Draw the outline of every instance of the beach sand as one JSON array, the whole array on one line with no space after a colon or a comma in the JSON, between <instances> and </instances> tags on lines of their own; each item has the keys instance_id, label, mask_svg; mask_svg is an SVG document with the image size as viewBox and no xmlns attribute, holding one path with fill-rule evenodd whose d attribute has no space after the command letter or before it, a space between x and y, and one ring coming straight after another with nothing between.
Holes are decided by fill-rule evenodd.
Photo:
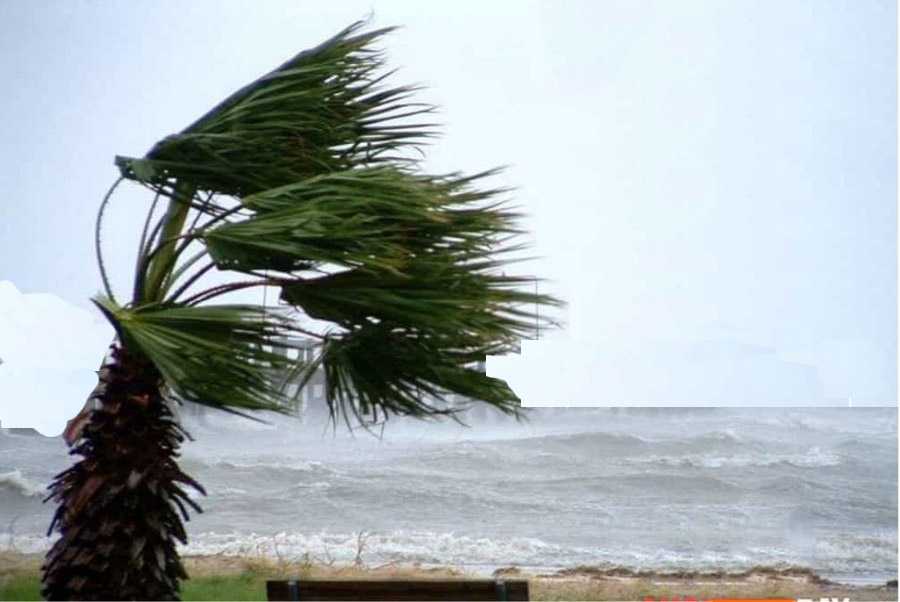
<instances>
[{"instance_id":1,"label":"beach sand","mask_svg":"<svg viewBox=\"0 0 900 602\"><path fill-rule=\"evenodd\" d=\"M527 572L514 567L494 571L497 578L529 579L531 600L671 600L725 598L848 598L853 602L898 599L896 581L890 585L850 586L830 582L805 569L780 570L761 568L739 573L708 573L690 572L674 573L581 567L548 573ZM259 599L265 599L265 580L291 578L354 579L412 579L484 577L451 567L434 568L411 565L390 564L377 566L327 564L281 560L264 557L209 555L184 557L185 566L192 578L184 587L185 599L226 599L229 585L259 592ZM33 591L38 578L42 555L1 552L0 557L0 592ZM205 587L216 583L223 595L218 598ZM14 582L20 589L11 588ZM191 596L192 589L199 593Z\"/></svg>"}]
</instances>

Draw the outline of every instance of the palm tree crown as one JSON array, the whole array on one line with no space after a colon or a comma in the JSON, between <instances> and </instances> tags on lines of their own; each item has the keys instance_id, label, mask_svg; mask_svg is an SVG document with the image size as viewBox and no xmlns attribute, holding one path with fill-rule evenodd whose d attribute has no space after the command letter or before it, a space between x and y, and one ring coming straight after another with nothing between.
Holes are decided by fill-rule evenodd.
<instances>
[{"instance_id":1,"label":"palm tree crown","mask_svg":"<svg viewBox=\"0 0 900 602\"><path fill-rule=\"evenodd\" d=\"M551 297L526 291L533 278L506 275L504 270L517 250L517 215L501 198L507 191L482 185L494 170L473 175L424 173L420 149L437 131L426 119L433 107L412 100L416 87L387 87L382 56L372 45L390 29L364 32L359 22L236 92L180 133L162 139L142 158L116 157L121 175L101 203L96 230L97 255L105 291L93 300L117 331L84 411L66 428L66 439L82 459L53 479L50 498L59 503L50 528L61 533L44 562L43 593L48 599L176 599L185 572L177 553L176 541L186 542L187 507L200 509L182 487L202 488L177 466L178 449L186 434L171 412L170 401L191 402L242 414L260 410L287 412L291 406L282 375L304 386L317 370L324 371L330 417L356 418L365 424L397 414L424 417L454 412L443 400L450 394L484 402L515 415L520 403L507 384L472 367L488 354L502 352L541 326L533 308L559 303ZM139 243L130 297L117 300L110 286L100 249L102 215L118 186L127 179L154 192ZM283 305L275 310L258 304L220 303L219 297L258 287L275 288ZM310 362L304 352L310 337L317 341L317 353ZM204 276L217 273L222 283L201 287Z\"/></svg>"},{"instance_id":2,"label":"palm tree crown","mask_svg":"<svg viewBox=\"0 0 900 602\"><path fill-rule=\"evenodd\" d=\"M517 214L498 199L506 190L477 187L494 170L470 176L422 174L418 152L437 129L423 120L434 108L411 99L416 87L386 87L382 55L371 45L391 29L363 32L358 22L317 47L302 53L229 97L182 132L159 141L144 158L116 157L122 176L146 186L168 201L167 213L142 238L132 299L121 306L108 294L95 299L125 344L135 346L159 369L169 390L179 399L231 410L283 410L288 406L272 372L294 370L302 379L321 366L327 374L327 400L336 409L370 417L402 414L421 416L447 411L433 402L452 392L515 413L518 400L505 383L472 369L470 364L531 334L537 320L531 308L556 301L522 289L532 279L501 274L505 255L516 250ZM249 305L207 305L210 300L237 290L262 286L276 287L284 305L333 326L324 333L309 333L284 314ZM291 345L301 331L321 339L320 353L313 364L297 365L272 348ZM194 292L199 274L212 270L234 274L233 282ZM185 260L186 249L200 248Z\"/></svg>"}]
</instances>

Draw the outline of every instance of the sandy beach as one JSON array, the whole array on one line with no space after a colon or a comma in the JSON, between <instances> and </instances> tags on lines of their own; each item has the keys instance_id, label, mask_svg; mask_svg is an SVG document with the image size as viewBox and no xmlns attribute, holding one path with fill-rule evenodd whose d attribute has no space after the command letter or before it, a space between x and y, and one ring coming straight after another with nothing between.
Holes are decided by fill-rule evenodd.
<instances>
[{"instance_id":1,"label":"sandy beach","mask_svg":"<svg viewBox=\"0 0 900 602\"><path fill-rule=\"evenodd\" d=\"M828 581L805 569L776 569L758 568L740 572L684 572L670 573L619 568L611 569L580 567L548 573L533 573L510 567L493 572L497 578L528 579L532 600L670 600L723 598L848 598L854 602L897 600L897 584L850 586ZM265 579L299 578L346 579L415 579L485 577L451 567L426 567L414 565L386 564L381 566L332 564L276 560L266 557L206 555L185 557L184 561L191 578L183 587L184 599L265 599ZM41 555L4 552L0 554L0 599L37 599Z\"/></svg>"}]
</instances>

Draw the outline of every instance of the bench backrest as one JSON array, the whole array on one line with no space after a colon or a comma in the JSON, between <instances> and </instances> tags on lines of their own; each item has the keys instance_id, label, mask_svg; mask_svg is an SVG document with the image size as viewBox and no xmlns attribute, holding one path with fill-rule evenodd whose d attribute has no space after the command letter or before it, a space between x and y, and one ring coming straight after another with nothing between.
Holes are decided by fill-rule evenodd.
<instances>
[{"instance_id":1,"label":"bench backrest","mask_svg":"<svg viewBox=\"0 0 900 602\"><path fill-rule=\"evenodd\" d=\"M499 600L520 601L529 601L528 580L493 580L487 579L465 580L327 580L297 579L289 580L267 581L267 598L271 601L301 600L338 601L383 601L387 600L402 601L454 600L467 601L495 601Z\"/></svg>"}]
</instances>

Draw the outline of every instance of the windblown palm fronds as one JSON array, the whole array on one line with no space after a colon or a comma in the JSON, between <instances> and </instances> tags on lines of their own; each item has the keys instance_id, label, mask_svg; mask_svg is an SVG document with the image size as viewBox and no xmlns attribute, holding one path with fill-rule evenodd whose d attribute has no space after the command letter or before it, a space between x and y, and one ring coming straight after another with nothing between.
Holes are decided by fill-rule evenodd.
<instances>
[{"instance_id":1,"label":"windblown palm fronds","mask_svg":"<svg viewBox=\"0 0 900 602\"><path fill-rule=\"evenodd\" d=\"M406 119L431 113L432 107L409 100L417 87L384 87L383 56L371 45L392 28L360 33L361 26L358 22L316 48L302 52L276 69L233 94L180 133L163 139L142 159L116 158L124 175L164 189L172 178L221 194L242 196L327 173L365 165L404 161L402 154L409 146L417 146L436 133L432 126L424 123L407 123Z\"/></svg>"},{"instance_id":2,"label":"windblown palm fronds","mask_svg":"<svg viewBox=\"0 0 900 602\"><path fill-rule=\"evenodd\" d=\"M168 212L142 250L133 299L126 307L106 311L114 325L128 319L133 342L154 362L167 363L178 355L208 357L213 364L239 361L240 355L217 361L214 352L231 356L229 345L207 346L206 331L179 340L177 348L153 346L156 340L137 331L152 328L154 314L179 306L185 316L213 298L241 288L267 286L281 289L280 300L307 315L336 325L323 336L321 363L344 379L329 386L328 400L343 411L356 390L367 389L365 407L415 415L430 415L434 406L424 400L448 393L466 395L489 385L491 402L503 410L516 411L516 396L470 366L470 354L507 345L531 333L537 320L533 309L539 304L554 304L552 297L530 293L529 278L504 276L504 255L519 248L514 241L519 215L500 200L507 190L477 186L495 173L430 175L420 171L419 147L437 132L433 124L421 121L434 107L411 100L415 86L387 87L382 54L371 45L391 29L363 32L357 23L319 46L299 54L274 71L236 92L179 134L162 139L143 159L116 158L123 176L147 186L169 200ZM428 348L435 362L455 361L456 371L429 371L408 382L395 371L360 372L356 362L335 366L349 355L333 349L360 346L373 332ZM206 395L207 389L196 385L202 374L162 372L169 387L186 400L233 409L284 408L278 392L265 384L263 361L227 373L243 380L254 369L260 374L254 387L241 380L223 385L245 393L238 404L236 396ZM212 261L206 269L244 274L249 278L186 298L169 294L190 271L178 272L177 259L192 241L202 245L198 255ZM287 338L290 328L284 320L268 323L245 342L262 347ZM206 221L184 226L191 211ZM398 390L408 391L403 405L390 396Z\"/></svg>"},{"instance_id":3,"label":"windblown palm fronds","mask_svg":"<svg viewBox=\"0 0 900 602\"><path fill-rule=\"evenodd\" d=\"M118 597L121 592L151 591L156 598L175 598L182 571L170 539L184 534L176 513L153 514L152 524L113 508L169 508L184 496L176 483L188 483L172 461L180 438L162 405L168 399L202 404L231 412L289 411L278 374L293 374L304 384L319 367L325 371L331 413L366 422L396 414L423 417L449 413L442 399L453 393L516 414L519 400L505 383L472 368L487 355L503 351L541 326L534 310L540 305L557 305L555 298L530 292L534 278L505 275L518 244L518 214L506 205L506 190L482 186L496 173L430 175L422 169L422 146L436 135L431 106L413 100L416 86L388 87L383 55L373 46L389 29L364 32L359 22L236 92L180 133L163 138L142 158L116 157L121 176L102 203L97 226L98 257L106 293L94 301L117 330L113 353L104 365L87 426L72 432L84 460L53 483L52 496L61 504L55 525L62 535L49 557L44 583L47 597ZM100 251L100 218L122 180L134 181L155 193L138 246L133 290L121 302L111 289ZM126 527L157 547L135 551L88 548L92 529L113 532ZM212 302L228 294L263 287L277 290L281 307ZM318 355L308 364L289 359L301 336L319 340ZM145 554L153 569L138 569L122 559ZM223 285L201 287L204 275L226 276ZM298 314L317 321L315 330L298 322ZM168 206L160 218L155 211L161 199ZM143 415L153 427L139 425ZM110 416L128 416L126 423Z\"/></svg>"}]
</instances>

